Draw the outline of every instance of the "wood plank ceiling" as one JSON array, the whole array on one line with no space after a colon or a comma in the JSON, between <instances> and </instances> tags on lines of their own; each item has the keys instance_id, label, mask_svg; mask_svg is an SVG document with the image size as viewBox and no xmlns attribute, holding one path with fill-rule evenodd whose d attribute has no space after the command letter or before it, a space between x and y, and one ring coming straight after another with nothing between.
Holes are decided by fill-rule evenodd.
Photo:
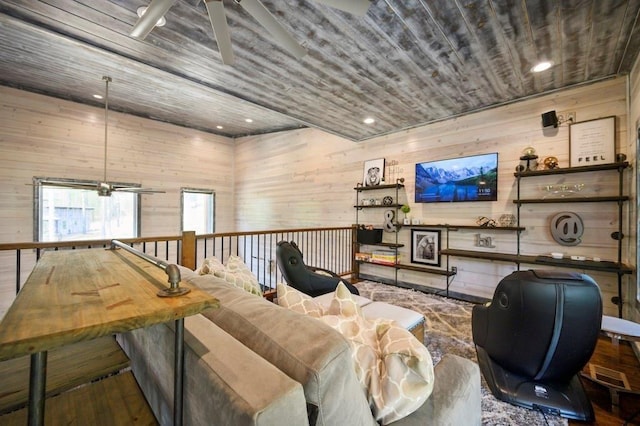
<instances>
[{"instance_id":1,"label":"wood plank ceiling","mask_svg":"<svg viewBox=\"0 0 640 426\"><path fill-rule=\"evenodd\" d=\"M166 15L167 25L155 28L143 42L128 36L137 19L136 10L149 0L0 0L0 84L103 107L91 94L104 92L103 74L111 76L110 109L233 137L311 126L352 140L359 141L559 89L629 73L640 49L640 0L373 0L365 17L357 17L311 0L263 0L263 4L309 53L299 61L273 41L268 32L233 0L224 1L236 63L223 66L204 3L199 0L177 0ZM529 69L541 58L555 62L551 70L533 75ZM362 123L367 115L376 118L373 126Z\"/></svg>"}]
</instances>

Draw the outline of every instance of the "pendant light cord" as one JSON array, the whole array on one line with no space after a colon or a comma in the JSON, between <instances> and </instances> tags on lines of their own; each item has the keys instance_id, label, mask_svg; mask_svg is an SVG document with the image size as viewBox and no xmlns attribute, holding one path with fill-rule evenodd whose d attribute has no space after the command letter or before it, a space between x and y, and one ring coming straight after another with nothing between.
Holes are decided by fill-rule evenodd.
<instances>
[{"instance_id":1,"label":"pendant light cord","mask_svg":"<svg viewBox=\"0 0 640 426\"><path fill-rule=\"evenodd\" d=\"M108 113L109 91L109 83L113 80L107 76L103 76L103 79L105 82L106 87L105 92L105 120L104 143L104 177L103 182L106 183L107 181L107 151L108 131L107 133L108 125Z\"/></svg>"}]
</instances>

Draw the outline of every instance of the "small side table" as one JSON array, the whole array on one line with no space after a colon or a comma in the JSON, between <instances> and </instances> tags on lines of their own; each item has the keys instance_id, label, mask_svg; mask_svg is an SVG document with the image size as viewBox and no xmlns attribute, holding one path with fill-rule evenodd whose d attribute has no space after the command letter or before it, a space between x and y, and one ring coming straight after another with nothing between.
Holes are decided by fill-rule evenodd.
<instances>
[{"instance_id":1,"label":"small side table","mask_svg":"<svg viewBox=\"0 0 640 426\"><path fill-rule=\"evenodd\" d=\"M640 324L632 321L610 316L602 316L601 332L605 335L611 338L612 344L617 351L619 356L619 340L634 341L640 341ZM612 404L612 411L617 414L619 411L619 393L624 392L622 393L640 394L639 391L630 389L627 382L625 385L618 385L597 379L592 371L591 376L583 374L583 376L592 380L604 386L609 390ZM636 417L640 412L636 412L628 421ZM590 366L593 370L597 370L597 366Z\"/></svg>"},{"instance_id":2,"label":"small side table","mask_svg":"<svg viewBox=\"0 0 640 426\"><path fill-rule=\"evenodd\" d=\"M617 346L620 340L633 341L640 341L640 324L627 320L615 317L607 316L602 317L601 331L606 335L612 339L612 345Z\"/></svg>"}]
</instances>

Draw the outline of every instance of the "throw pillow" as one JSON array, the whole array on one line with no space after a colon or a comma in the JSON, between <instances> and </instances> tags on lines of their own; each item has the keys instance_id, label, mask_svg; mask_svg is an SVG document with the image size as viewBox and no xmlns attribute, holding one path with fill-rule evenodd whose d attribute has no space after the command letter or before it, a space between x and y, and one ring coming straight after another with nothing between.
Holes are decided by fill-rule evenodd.
<instances>
[{"instance_id":1,"label":"throw pillow","mask_svg":"<svg viewBox=\"0 0 640 426\"><path fill-rule=\"evenodd\" d=\"M205 258L201 266L195 271L200 275L213 274L217 270L224 270L225 268L223 264L215 257Z\"/></svg>"},{"instance_id":2,"label":"throw pillow","mask_svg":"<svg viewBox=\"0 0 640 426\"><path fill-rule=\"evenodd\" d=\"M322 305L313 300L310 296L299 291L282 283L278 283L276 288L277 292L277 299L278 305L287 308L296 312L318 318L324 314Z\"/></svg>"},{"instance_id":3,"label":"throw pillow","mask_svg":"<svg viewBox=\"0 0 640 426\"><path fill-rule=\"evenodd\" d=\"M259 282L248 267L244 263L240 257L232 255L227 259L226 265L223 265L217 258L213 257L205 259L200 268L196 271L201 275L212 274L217 277L222 279L229 283L250 293L262 297L262 291Z\"/></svg>"},{"instance_id":4,"label":"throw pillow","mask_svg":"<svg viewBox=\"0 0 640 426\"><path fill-rule=\"evenodd\" d=\"M369 320L363 317L361 309L344 284L339 283L330 306L326 309L307 295L283 284L278 284L278 303L295 311L313 316L329 325L344 335L351 344L354 363L358 379L367 393L374 417L382 424L389 424L410 414L422 406L432 393L434 377L433 364L429 351L412 334L392 320L382 319Z\"/></svg>"}]
</instances>

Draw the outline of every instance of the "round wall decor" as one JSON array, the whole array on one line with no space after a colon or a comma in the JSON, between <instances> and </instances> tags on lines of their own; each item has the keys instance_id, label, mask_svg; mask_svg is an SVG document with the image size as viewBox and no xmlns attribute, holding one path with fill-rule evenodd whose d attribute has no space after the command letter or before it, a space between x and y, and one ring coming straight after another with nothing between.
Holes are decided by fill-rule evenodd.
<instances>
[{"instance_id":1,"label":"round wall decor","mask_svg":"<svg viewBox=\"0 0 640 426\"><path fill-rule=\"evenodd\" d=\"M387 205L386 206L394 204L393 203L393 197L391 196L385 196L383 199L383 205Z\"/></svg>"},{"instance_id":2,"label":"round wall decor","mask_svg":"<svg viewBox=\"0 0 640 426\"><path fill-rule=\"evenodd\" d=\"M581 239L584 232L584 227L583 222L580 216L573 212L560 212L553 216L550 221L550 229L553 239L558 243L565 246L575 246L581 243Z\"/></svg>"}]
</instances>

